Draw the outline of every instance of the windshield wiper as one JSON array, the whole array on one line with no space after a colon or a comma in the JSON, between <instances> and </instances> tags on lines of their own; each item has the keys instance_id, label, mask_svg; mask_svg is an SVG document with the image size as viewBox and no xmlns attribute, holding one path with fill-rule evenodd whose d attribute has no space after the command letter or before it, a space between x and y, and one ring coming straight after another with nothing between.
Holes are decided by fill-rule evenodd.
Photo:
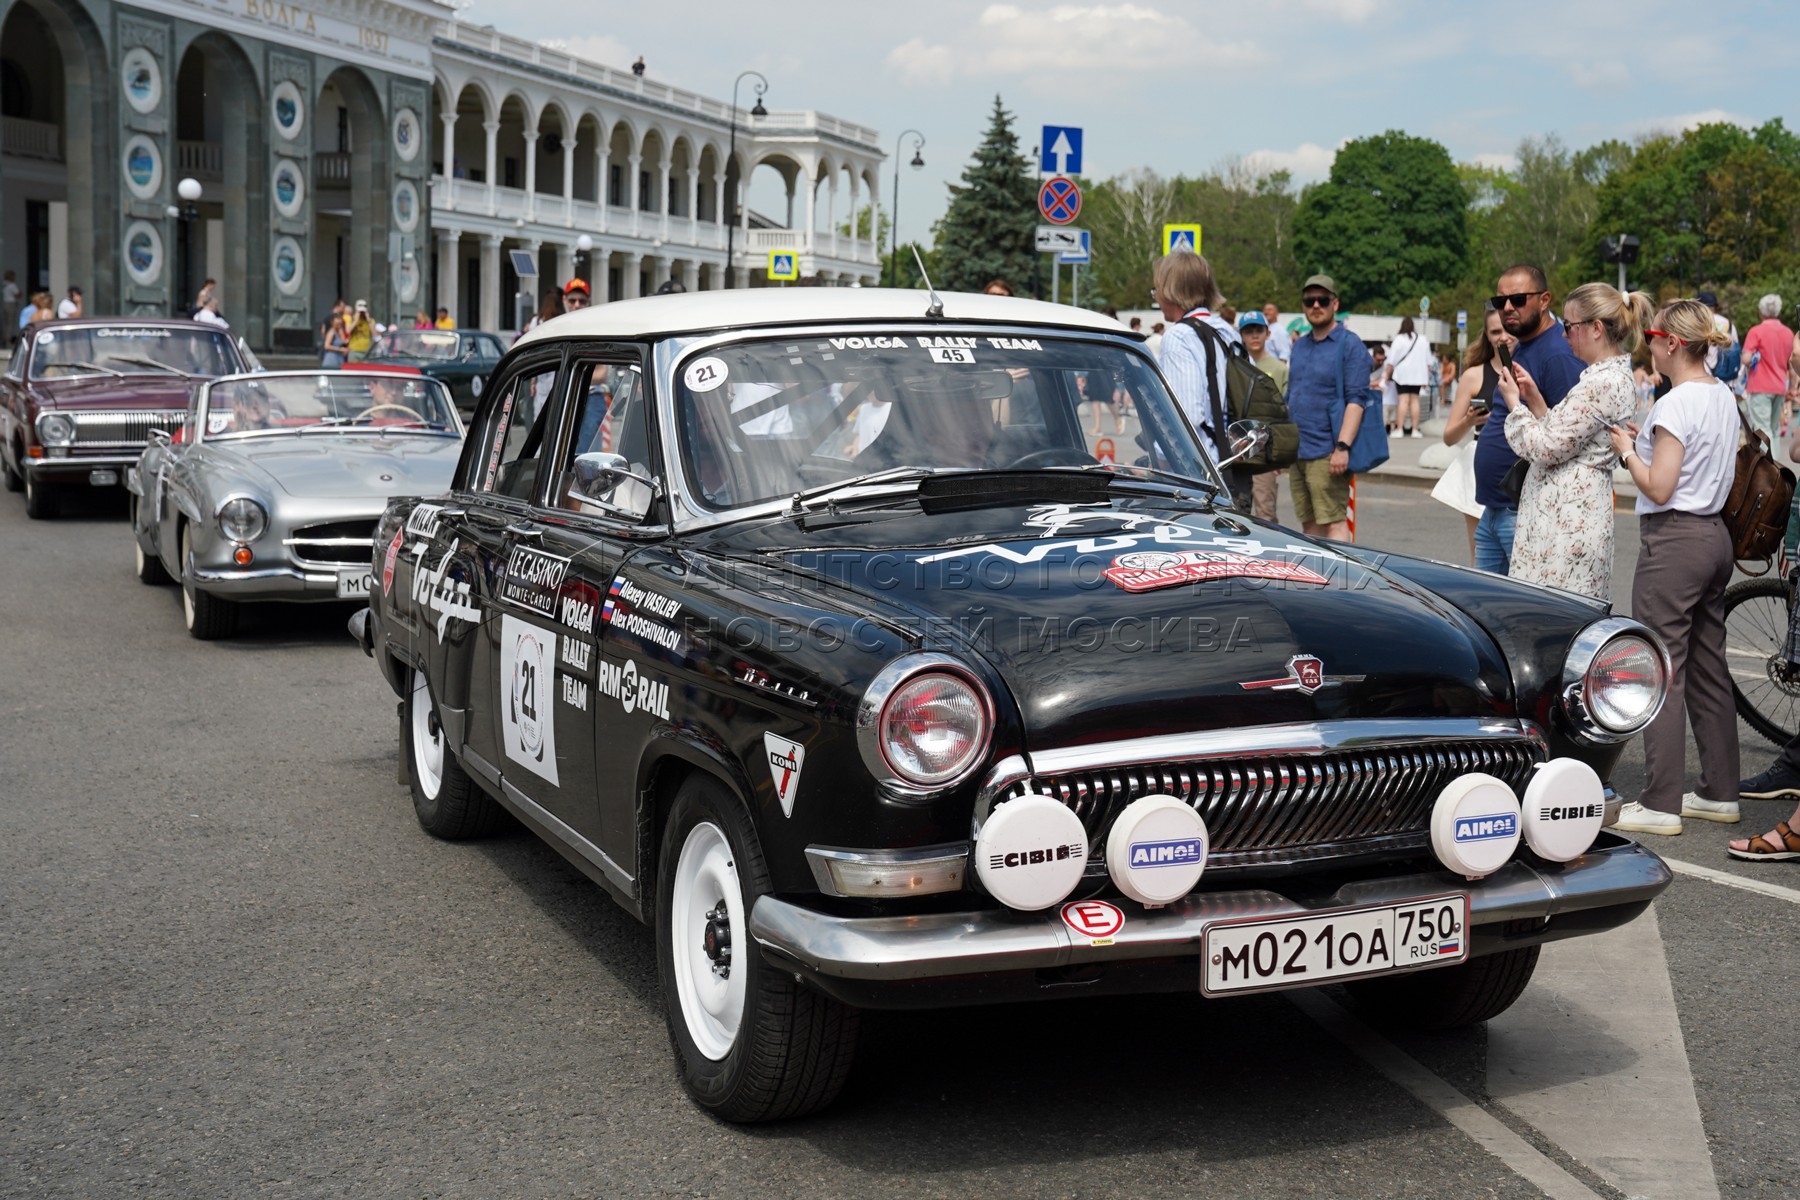
<instances>
[{"instance_id":1,"label":"windshield wiper","mask_svg":"<svg viewBox=\"0 0 1800 1200\"><path fill-rule=\"evenodd\" d=\"M50 364L55 367L72 367L122 378L124 373L87 361L76 361L64 363Z\"/></svg>"},{"instance_id":2,"label":"windshield wiper","mask_svg":"<svg viewBox=\"0 0 1800 1200\"><path fill-rule=\"evenodd\" d=\"M810 510L807 502L831 497L845 491L875 485L919 481L939 473L939 469L902 466L862 475L794 493L787 515L800 517Z\"/></svg>"},{"instance_id":3,"label":"windshield wiper","mask_svg":"<svg viewBox=\"0 0 1800 1200\"><path fill-rule=\"evenodd\" d=\"M1161 480L1179 490L1204 489L1207 498L1223 494L1225 490L1220 484L1209 480L1195 478L1147 466L1096 463L1075 467L1051 467L1042 469L1055 472L1078 472L1086 474L1100 473L1109 476L1114 483L1145 484ZM1135 478L1120 472L1140 472L1146 478Z\"/></svg>"},{"instance_id":4,"label":"windshield wiper","mask_svg":"<svg viewBox=\"0 0 1800 1200\"><path fill-rule=\"evenodd\" d=\"M109 355L110 360L132 365L152 368L187 378L199 378L192 373L182 371L169 365L145 357Z\"/></svg>"}]
</instances>

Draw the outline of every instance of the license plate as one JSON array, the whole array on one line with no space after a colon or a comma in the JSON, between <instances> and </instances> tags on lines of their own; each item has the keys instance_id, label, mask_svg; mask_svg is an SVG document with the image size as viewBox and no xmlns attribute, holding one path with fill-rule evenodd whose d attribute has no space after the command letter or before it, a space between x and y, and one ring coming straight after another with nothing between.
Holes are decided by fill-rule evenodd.
<instances>
[{"instance_id":1,"label":"license plate","mask_svg":"<svg viewBox=\"0 0 1800 1200\"><path fill-rule=\"evenodd\" d=\"M119 478L117 471L109 469L97 469L90 471L89 482L92 486L113 486L118 484Z\"/></svg>"},{"instance_id":2,"label":"license plate","mask_svg":"<svg viewBox=\"0 0 1800 1200\"><path fill-rule=\"evenodd\" d=\"M1371 976L1430 965L1460 963L1468 959L1468 895L1452 893L1387 905L1331 910L1309 915L1250 919L1210 926L1203 937L1201 991L1210 996L1311 986L1328 981Z\"/></svg>"},{"instance_id":3,"label":"license plate","mask_svg":"<svg viewBox=\"0 0 1800 1200\"><path fill-rule=\"evenodd\" d=\"M367 598L371 595L373 575L372 570L367 568L339 569L337 576L337 597L349 599Z\"/></svg>"}]
</instances>

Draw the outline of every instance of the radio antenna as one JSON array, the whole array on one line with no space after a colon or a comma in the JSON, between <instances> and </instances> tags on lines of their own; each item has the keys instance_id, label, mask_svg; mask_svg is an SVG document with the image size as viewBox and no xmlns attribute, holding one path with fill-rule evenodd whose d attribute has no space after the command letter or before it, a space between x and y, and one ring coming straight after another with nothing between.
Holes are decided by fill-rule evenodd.
<instances>
[{"instance_id":1,"label":"radio antenna","mask_svg":"<svg viewBox=\"0 0 1800 1200\"><path fill-rule=\"evenodd\" d=\"M920 273L926 284L930 301L926 314L927 319L941 319L943 315L943 303L929 277L916 243L912 243L909 247L914 257Z\"/></svg>"}]
</instances>

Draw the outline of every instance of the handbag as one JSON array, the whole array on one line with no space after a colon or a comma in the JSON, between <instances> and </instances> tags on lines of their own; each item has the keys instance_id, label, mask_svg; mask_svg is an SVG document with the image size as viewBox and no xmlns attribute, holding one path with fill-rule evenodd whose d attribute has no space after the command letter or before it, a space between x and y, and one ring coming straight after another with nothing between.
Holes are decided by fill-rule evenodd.
<instances>
[{"instance_id":1,"label":"handbag","mask_svg":"<svg viewBox=\"0 0 1800 1200\"><path fill-rule=\"evenodd\" d=\"M1364 404L1365 417L1349 450L1348 473L1354 475L1373 470L1388 461L1390 455L1387 432L1384 421L1367 419L1369 404ZM1345 340L1340 340L1338 346L1338 361L1336 402L1333 411L1333 427L1340 432L1347 404L1345 390L1344 365ZM1380 413L1381 403L1374 389L1365 387L1365 392L1373 401L1376 412Z\"/></svg>"},{"instance_id":2,"label":"handbag","mask_svg":"<svg viewBox=\"0 0 1800 1200\"><path fill-rule=\"evenodd\" d=\"M1531 466L1530 460L1520 458L1510 467L1500 483L1501 489L1515 507L1520 503L1524 486Z\"/></svg>"},{"instance_id":3,"label":"handbag","mask_svg":"<svg viewBox=\"0 0 1800 1200\"><path fill-rule=\"evenodd\" d=\"M1734 477L1728 497L1720 513L1732 538L1733 554L1738 561L1760 562L1766 571L1769 561L1784 542L1795 486L1795 475L1771 456L1767 435L1755 429L1738 409L1746 437L1737 452Z\"/></svg>"}]
</instances>

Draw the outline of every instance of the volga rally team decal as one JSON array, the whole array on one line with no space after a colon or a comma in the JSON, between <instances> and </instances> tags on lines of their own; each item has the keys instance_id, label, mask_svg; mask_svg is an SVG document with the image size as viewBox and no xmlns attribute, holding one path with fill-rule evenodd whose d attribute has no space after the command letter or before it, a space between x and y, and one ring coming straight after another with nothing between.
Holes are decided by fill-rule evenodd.
<instances>
[{"instance_id":1,"label":"volga rally team decal","mask_svg":"<svg viewBox=\"0 0 1800 1200\"><path fill-rule=\"evenodd\" d=\"M1327 586L1329 579L1305 565L1278 560L1254 558L1229 551L1139 551L1118 556L1102 574L1121 589L1131 592L1143 592L1187 583L1238 577L1263 578Z\"/></svg>"},{"instance_id":2,"label":"volga rally team decal","mask_svg":"<svg viewBox=\"0 0 1800 1200\"><path fill-rule=\"evenodd\" d=\"M554 676L555 634L508 614L503 614L501 634L500 701L502 707L504 750L507 757L554 785L559 785L556 757L554 715L551 702L551 689Z\"/></svg>"}]
</instances>

